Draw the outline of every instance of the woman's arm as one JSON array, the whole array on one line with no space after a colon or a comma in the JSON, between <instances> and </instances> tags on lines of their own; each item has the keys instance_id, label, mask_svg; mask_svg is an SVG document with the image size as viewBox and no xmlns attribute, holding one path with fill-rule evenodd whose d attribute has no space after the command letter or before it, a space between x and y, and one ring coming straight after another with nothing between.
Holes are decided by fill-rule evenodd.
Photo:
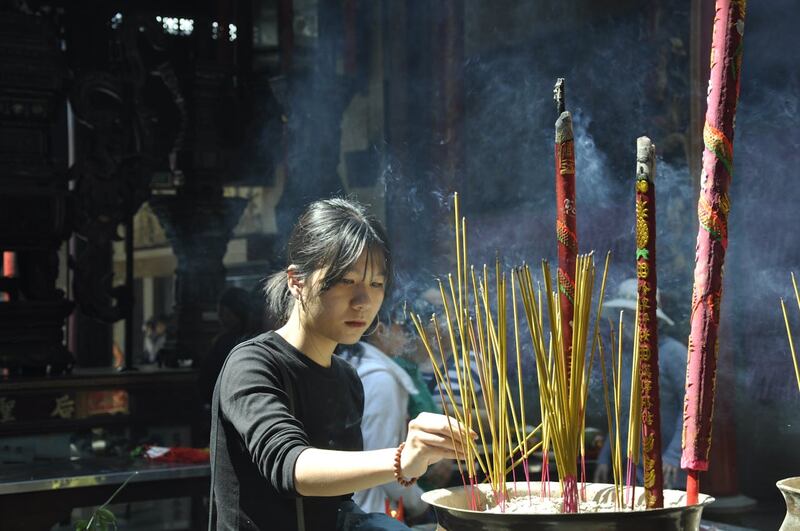
<instances>
[{"instance_id":1,"label":"woman's arm","mask_svg":"<svg viewBox=\"0 0 800 531\"><path fill-rule=\"evenodd\" d=\"M262 346L253 344L241 347L232 352L219 377L218 386L221 418L229 423L245 446L250 458L260 474L282 496L292 496L296 494L293 471L298 457L302 452L310 447L310 442L300 422L290 412L288 395L283 389L275 354Z\"/></svg>"},{"instance_id":2,"label":"woman's arm","mask_svg":"<svg viewBox=\"0 0 800 531\"><path fill-rule=\"evenodd\" d=\"M408 427L407 412L408 395L395 376L386 371L375 371L365 376L362 380L365 395L371 398L365 402L361 428L365 450L371 450L395 447L404 437ZM420 499L423 492L416 484L406 488L394 480L355 495L354 500L358 503L379 503L379 507L369 506L361 509L383 510L383 501L386 496L395 504L402 496L406 515L413 517L424 513L429 506Z\"/></svg>"},{"instance_id":3,"label":"woman's arm","mask_svg":"<svg viewBox=\"0 0 800 531\"><path fill-rule=\"evenodd\" d=\"M359 452L340 451L308 448L298 456L295 466L295 488L301 496L336 496L370 488L393 480L393 462L396 449L392 448Z\"/></svg>"},{"instance_id":4,"label":"woman's arm","mask_svg":"<svg viewBox=\"0 0 800 531\"><path fill-rule=\"evenodd\" d=\"M304 496L337 496L369 488L395 480L393 471L396 448L391 448L359 452L336 451L310 448L303 450L297 459L294 471L295 487L298 493ZM426 471L429 465L445 458L464 458L461 448L459 424L455 419L432 413L423 413L410 422L405 446L401 456L401 471L406 478L418 477ZM454 445L448 419L457 440ZM469 436L474 438L476 434L469 429Z\"/></svg>"}]
</instances>

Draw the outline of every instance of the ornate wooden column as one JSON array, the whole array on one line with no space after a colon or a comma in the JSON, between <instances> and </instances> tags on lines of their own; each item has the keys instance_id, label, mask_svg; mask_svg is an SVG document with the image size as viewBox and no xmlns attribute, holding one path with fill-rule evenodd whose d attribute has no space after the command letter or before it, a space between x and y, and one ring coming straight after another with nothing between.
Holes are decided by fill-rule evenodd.
<instances>
[{"instance_id":1,"label":"ornate wooden column","mask_svg":"<svg viewBox=\"0 0 800 531\"><path fill-rule=\"evenodd\" d=\"M437 5L433 19L433 34L437 36L432 43L433 65L433 91L434 101L433 115L434 119L433 156L439 175L439 183L446 192L453 192L462 184L461 177L464 167L463 125L464 109L464 0L444 0Z\"/></svg>"},{"instance_id":2,"label":"ornate wooden column","mask_svg":"<svg viewBox=\"0 0 800 531\"><path fill-rule=\"evenodd\" d=\"M431 44L433 97L433 135L431 139L431 159L437 187L436 191L448 196L455 192L460 193L466 206L472 203L468 189L464 189L464 137L463 133L464 107L464 0L444 0L435 4L433 8L433 39ZM449 256L453 254L451 222L444 222L452 216L449 212L450 199L434 206L435 215L442 232L434 238L442 247L436 251L442 256Z\"/></svg>"},{"instance_id":3,"label":"ornate wooden column","mask_svg":"<svg viewBox=\"0 0 800 531\"><path fill-rule=\"evenodd\" d=\"M304 65L293 60L292 37L284 29L282 45L290 47L283 49L288 86L287 124L286 184L276 212L279 236L278 249L283 253L286 240L295 222L307 203L344 191L343 184L337 172L340 154L342 116L353 95L354 76L349 71L340 72L337 65L344 62L345 6L337 0L320 0L318 4L318 33ZM284 17L291 17L291 5L281 1L281 12Z\"/></svg>"},{"instance_id":4,"label":"ornate wooden column","mask_svg":"<svg viewBox=\"0 0 800 531\"><path fill-rule=\"evenodd\" d=\"M384 53L382 64L385 82L385 137L387 148L384 172L386 224L390 239L395 250L395 266L399 272L415 268L415 255L410 251L418 242L419 232L412 229L411 225L414 220L408 214L414 211L409 204L410 199L408 191L413 178L413 172L408 171L412 166L409 147L409 93L408 89L409 71L408 43L409 37L407 29L408 7L405 2L394 2L384 0L383 5L383 25Z\"/></svg>"},{"instance_id":5,"label":"ornate wooden column","mask_svg":"<svg viewBox=\"0 0 800 531\"><path fill-rule=\"evenodd\" d=\"M14 375L58 374L69 371L74 360L63 345L63 323L73 306L56 287L58 268L57 250L67 235L66 124L66 100L62 90L63 68L56 33L47 18L3 10L0 14L0 189L0 251L14 251L16 258L15 278L0 279L0 291L7 293L7 301L0 303L0 365Z\"/></svg>"},{"instance_id":6,"label":"ornate wooden column","mask_svg":"<svg viewBox=\"0 0 800 531\"><path fill-rule=\"evenodd\" d=\"M223 260L232 232L247 203L245 199L223 197L223 184L236 178L231 173L236 163L237 146L241 145L243 112L242 98L239 93L235 59L235 47L227 37L227 33L223 32L210 48L201 50L201 58L196 60L190 73L176 89L187 103L186 137L173 147L170 159L174 195L159 195L151 198L150 205L163 227L176 257L174 322L168 333L164 363L175 366L179 359L200 360L210 348L219 329L217 318L217 301L224 287L225 275ZM223 22L233 15L223 10L218 15Z\"/></svg>"},{"instance_id":7,"label":"ornate wooden column","mask_svg":"<svg viewBox=\"0 0 800 531\"><path fill-rule=\"evenodd\" d=\"M217 314L217 302L224 287L225 275L223 260L232 232L247 203L247 199L222 197L222 195L198 194L187 191L174 196L162 196L151 199L150 205L165 230L177 259L175 290L175 334L173 347L175 359L200 359L210 347L218 331Z\"/></svg>"}]
</instances>

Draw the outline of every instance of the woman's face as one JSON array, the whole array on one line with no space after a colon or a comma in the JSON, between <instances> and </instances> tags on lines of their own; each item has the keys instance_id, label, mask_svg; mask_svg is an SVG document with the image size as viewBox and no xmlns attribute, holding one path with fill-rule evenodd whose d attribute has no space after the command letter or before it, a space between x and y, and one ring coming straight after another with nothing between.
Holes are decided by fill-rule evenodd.
<instances>
[{"instance_id":1,"label":"woman's face","mask_svg":"<svg viewBox=\"0 0 800 531\"><path fill-rule=\"evenodd\" d=\"M326 290L317 292L314 287L324 275L324 271L316 271L311 277L306 285L307 301L301 318L305 326L310 332L339 344L352 344L358 341L375 318L384 298L385 272L383 268L384 257L379 251L369 254L365 251L345 274L341 280Z\"/></svg>"}]
</instances>

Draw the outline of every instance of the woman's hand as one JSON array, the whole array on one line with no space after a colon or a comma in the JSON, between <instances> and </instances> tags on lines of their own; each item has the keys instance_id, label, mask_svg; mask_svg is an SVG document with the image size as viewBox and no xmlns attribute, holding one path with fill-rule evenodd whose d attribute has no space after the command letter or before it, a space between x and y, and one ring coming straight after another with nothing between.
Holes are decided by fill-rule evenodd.
<instances>
[{"instance_id":1,"label":"woman's hand","mask_svg":"<svg viewBox=\"0 0 800 531\"><path fill-rule=\"evenodd\" d=\"M419 477L424 474L430 465L446 458L453 459L465 459L465 453L462 442L464 436L470 439L475 439L477 434L461 424L454 418L439 414L423 412L409 423L407 436L401 458L401 467L402 475L407 479Z\"/></svg>"}]
</instances>

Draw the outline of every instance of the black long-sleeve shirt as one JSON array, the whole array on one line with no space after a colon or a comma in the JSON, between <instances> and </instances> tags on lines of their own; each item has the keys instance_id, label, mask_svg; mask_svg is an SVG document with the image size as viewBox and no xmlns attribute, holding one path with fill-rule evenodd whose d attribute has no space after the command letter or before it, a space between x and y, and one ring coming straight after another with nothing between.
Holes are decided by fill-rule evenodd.
<instances>
[{"instance_id":1,"label":"black long-sleeve shirt","mask_svg":"<svg viewBox=\"0 0 800 531\"><path fill-rule=\"evenodd\" d=\"M355 370L346 362L334 356L330 367L322 367L311 360L274 332L268 332L238 345L227 358L216 385L214 400L219 399L219 414L211 418L217 429L216 448L212 453L217 530L296 530L296 515L294 469L299 454L308 447L357 451L363 448L360 426L364 405L363 388ZM303 497L306 530L311 531L334 529L341 497ZM294 414L290 413L290 404L284 374L290 379L294 402Z\"/></svg>"}]
</instances>

